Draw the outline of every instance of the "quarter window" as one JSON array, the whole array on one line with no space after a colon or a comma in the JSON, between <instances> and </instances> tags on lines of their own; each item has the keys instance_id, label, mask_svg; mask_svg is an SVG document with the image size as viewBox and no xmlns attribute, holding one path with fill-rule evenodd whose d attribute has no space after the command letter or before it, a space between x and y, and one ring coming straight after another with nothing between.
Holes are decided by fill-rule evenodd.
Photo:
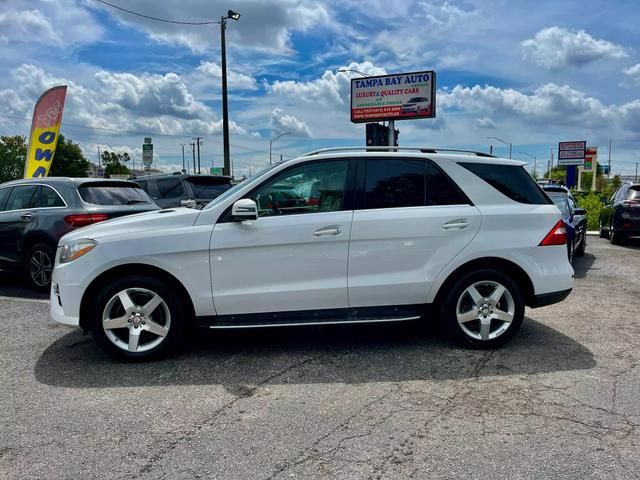
<instances>
[{"instance_id":1,"label":"quarter window","mask_svg":"<svg viewBox=\"0 0 640 480\"><path fill-rule=\"evenodd\" d=\"M426 161L421 159L396 159L381 158L377 159L366 159L366 164L364 198L364 209L370 209L422 206L426 205Z\"/></svg>"},{"instance_id":2,"label":"quarter window","mask_svg":"<svg viewBox=\"0 0 640 480\"><path fill-rule=\"evenodd\" d=\"M35 203L37 186L33 185L27 186L15 186L8 198L5 210L15 210L35 208L36 207Z\"/></svg>"},{"instance_id":3,"label":"quarter window","mask_svg":"<svg viewBox=\"0 0 640 480\"><path fill-rule=\"evenodd\" d=\"M46 208L47 207L64 207L65 204L61 197L57 194L55 190L47 186L42 186L41 195L41 206Z\"/></svg>"},{"instance_id":4,"label":"quarter window","mask_svg":"<svg viewBox=\"0 0 640 480\"><path fill-rule=\"evenodd\" d=\"M6 200L11 188L2 188L4 189L0 189L0 212L4 210L5 199Z\"/></svg>"},{"instance_id":5,"label":"quarter window","mask_svg":"<svg viewBox=\"0 0 640 480\"><path fill-rule=\"evenodd\" d=\"M305 164L293 167L280 174L255 190L248 196L256 202L260 217L336 211L342 210L344 205L348 167L347 159L338 161L322 161Z\"/></svg>"}]
</instances>

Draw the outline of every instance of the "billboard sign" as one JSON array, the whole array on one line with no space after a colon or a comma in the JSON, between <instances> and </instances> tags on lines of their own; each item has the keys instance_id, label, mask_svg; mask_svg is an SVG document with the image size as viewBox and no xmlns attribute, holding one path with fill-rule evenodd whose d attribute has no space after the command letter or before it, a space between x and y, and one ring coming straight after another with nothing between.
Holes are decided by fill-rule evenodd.
<instances>
[{"instance_id":1,"label":"billboard sign","mask_svg":"<svg viewBox=\"0 0 640 480\"><path fill-rule=\"evenodd\" d=\"M572 141L568 142L560 142L558 150L558 165L560 166L583 165L585 159L586 141Z\"/></svg>"},{"instance_id":2,"label":"billboard sign","mask_svg":"<svg viewBox=\"0 0 640 480\"><path fill-rule=\"evenodd\" d=\"M146 143L142 145L143 156L142 154L143 161L143 165L147 168L150 167L153 162L153 144L151 143Z\"/></svg>"},{"instance_id":3,"label":"billboard sign","mask_svg":"<svg viewBox=\"0 0 640 480\"><path fill-rule=\"evenodd\" d=\"M597 146L591 146L586 148L585 153L585 157L583 171L593 171L594 166L597 162Z\"/></svg>"},{"instance_id":4,"label":"billboard sign","mask_svg":"<svg viewBox=\"0 0 640 480\"><path fill-rule=\"evenodd\" d=\"M436 80L434 71L408 73L358 78L351 79L351 122L360 123L390 120L403 120L421 118L435 118L436 114Z\"/></svg>"}]
</instances>

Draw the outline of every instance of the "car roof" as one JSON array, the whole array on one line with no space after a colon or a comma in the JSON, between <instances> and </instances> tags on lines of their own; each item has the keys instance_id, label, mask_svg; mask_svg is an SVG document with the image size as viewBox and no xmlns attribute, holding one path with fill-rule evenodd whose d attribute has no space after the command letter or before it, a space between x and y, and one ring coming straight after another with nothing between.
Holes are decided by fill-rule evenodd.
<instances>
[{"instance_id":1,"label":"car roof","mask_svg":"<svg viewBox=\"0 0 640 480\"><path fill-rule=\"evenodd\" d=\"M166 173L162 174L147 175L139 177L130 177L130 180L136 182L141 180L163 178L181 178L185 179L194 178L204 178L227 179L231 181L232 177L223 175L213 175L205 174L207 175L199 174Z\"/></svg>"},{"instance_id":2,"label":"car roof","mask_svg":"<svg viewBox=\"0 0 640 480\"><path fill-rule=\"evenodd\" d=\"M78 177L74 178L70 177L38 177L40 178L22 179L13 180L3 183L2 186L37 184L44 184L59 185L68 184L79 185L88 183L105 182L110 182L135 183L128 180L120 179L99 178L89 177Z\"/></svg>"}]
</instances>

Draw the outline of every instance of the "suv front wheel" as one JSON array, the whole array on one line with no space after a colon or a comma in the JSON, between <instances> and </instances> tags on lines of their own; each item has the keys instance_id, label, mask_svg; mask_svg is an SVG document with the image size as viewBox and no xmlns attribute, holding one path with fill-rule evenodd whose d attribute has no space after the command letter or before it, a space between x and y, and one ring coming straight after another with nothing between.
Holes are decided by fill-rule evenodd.
<instances>
[{"instance_id":1,"label":"suv front wheel","mask_svg":"<svg viewBox=\"0 0 640 480\"><path fill-rule=\"evenodd\" d=\"M98 344L108 353L119 358L131 361L147 360L165 355L175 348L179 343L184 329L184 321L180 299L172 290L159 280L144 276L129 276L116 280L102 289L97 298L92 313L92 332Z\"/></svg>"},{"instance_id":2,"label":"suv front wheel","mask_svg":"<svg viewBox=\"0 0 640 480\"><path fill-rule=\"evenodd\" d=\"M513 337L520 327L524 317L524 303L521 291L517 284L508 276L498 270L488 269L467 273L457 280L449 291L442 305L442 319L446 330L451 338L457 343L470 348L489 349L500 347Z\"/></svg>"}]
</instances>

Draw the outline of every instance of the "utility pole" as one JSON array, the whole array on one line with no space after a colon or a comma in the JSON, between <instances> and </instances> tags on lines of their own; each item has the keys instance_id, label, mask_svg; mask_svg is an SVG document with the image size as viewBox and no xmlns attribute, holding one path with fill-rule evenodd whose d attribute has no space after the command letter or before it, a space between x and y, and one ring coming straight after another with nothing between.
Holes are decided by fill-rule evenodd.
<instances>
[{"instance_id":1,"label":"utility pole","mask_svg":"<svg viewBox=\"0 0 640 480\"><path fill-rule=\"evenodd\" d=\"M224 161L223 174L230 176L232 175L229 147L229 124L227 90L227 72L226 49L226 45L225 32L227 24L227 19L239 20L240 14L231 10L228 10L227 16L221 17L220 25L221 37L221 52L222 86L222 103L223 125L223 147Z\"/></svg>"},{"instance_id":2,"label":"utility pole","mask_svg":"<svg viewBox=\"0 0 640 480\"><path fill-rule=\"evenodd\" d=\"M198 167L197 173L200 174L201 172L200 153L200 146L202 143L202 137L193 137L197 146L197 163Z\"/></svg>"},{"instance_id":3,"label":"utility pole","mask_svg":"<svg viewBox=\"0 0 640 480\"><path fill-rule=\"evenodd\" d=\"M611 175L611 161L612 143L612 139L610 138L609 146L608 163L608 170L607 179L609 179Z\"/></svg>"},{"instance_id":4,"label":"utility pole","mask_svg":"<svg viewBox=\"0 0 640 480\"><path fill-rule=\"evenodd\" d=\"M98 155L98 177L100 176L101 164L101 154L100 147L97 147Z\"/></svg>"},{"instance_id":5,"label":"utility pole","mask_svg":"<svg viewBox=\"0 0 640 480\"><path fill-rule=\"evenodd\" d=\"M196 172L196 165L195 148L195 143L191 143L192 154L193 156L193 169L194 175Z\"/></svg>"},{"instance_id":6,"label":"utility pole","mask_svg":"<svg viewBox=\"0 0 640 480\"><path fill-rule=\"evenodd\" d=\"M638 180L638 162L636 162L635 165L635 182L639 181Z\"/></svg>"},{"instance_id":7,"label":"utility pole","mask_svg":"<svg viewBox=\"0 0 640 480\"><path fill-rule=\"evenodd\" d=\"M181 144L182 150L182 172L183 174L186 173L185 162L185 151L184 149L186 144Z\"/></svg>"}]
</instances>

